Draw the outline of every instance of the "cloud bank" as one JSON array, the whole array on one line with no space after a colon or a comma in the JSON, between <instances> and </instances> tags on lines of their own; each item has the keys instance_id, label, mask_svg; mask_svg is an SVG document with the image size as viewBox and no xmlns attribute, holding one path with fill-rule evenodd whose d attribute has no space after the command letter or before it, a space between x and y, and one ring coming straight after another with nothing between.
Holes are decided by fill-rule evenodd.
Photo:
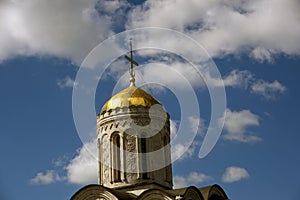
<instances>
[{"instance_id":1,"label":"cloud bank","mask_svg":"<svg viewBox=\"0 0 300 200\"><path fill-rule=\"evenodd\" d=\"M0 5L0 29L5 31L0 31L0 61L19 56L52 56L69 59L78 64L94 46L108 37L108 36L123 30L125 20L127 20L126 29L151 26L169 28L182 32L190 36L200 43L214 57L222 57L228 55L237 55L244 53L259 61L272 61L277 54L292 55L300 55L300 33L299 16L300 2L296 0L259 0L247 1L243 0L227 1L220 1L216 0L206 1L191 0L187 3L186 1L160 0L149 0L140 5L134 6L124 1L72 0L54 0L50 1L44 0L37 1L33 0L1 0Z\"/></svg>"},{"instance_id":2,"label":"cloud bank","mask_svg":"<svg viewBox=\"0 0 300 200\"><path fill-rule=\"evenodd\" d=\"M171 28L187 34L203 45L210 55L214 57L221 57L232 54L237 56L241 53L246 53L251 57L259 61L272 61L273 57L278 54L295 55L300 55L300 35L299 16L300 2L297 0L289 0L285 1L279 0L259 0L247 1L243 0L227 1L220 1L216 0L208 1L204 1L192 0L187 3L186 1L160 0L148 0L142 5L135 7L133 11L129 13L129 18L127 24L127 29L132 28L150 26Z\"/></svg>"},{"instance_id":3,"label":"cloud bank","mask_svg":"<svg viewBox=\"0 0 300 200\"><path fill-rule=\"evenodd\" d=\"M19 56L52 56L69 59L77 64L81 62L82 60L92 48L111 34L112 34L112 23L111 18L107 15L100 15L96 8L97 4L96 0L87 1L83 0L50 0L52 1L42 0L38 1L34 0L28 0L24 1L20 0L5 0L0 2L0 11L1 15L0 22L0 30L6 30L0 32L0 61Z\"/></svg>"}]
</instances>

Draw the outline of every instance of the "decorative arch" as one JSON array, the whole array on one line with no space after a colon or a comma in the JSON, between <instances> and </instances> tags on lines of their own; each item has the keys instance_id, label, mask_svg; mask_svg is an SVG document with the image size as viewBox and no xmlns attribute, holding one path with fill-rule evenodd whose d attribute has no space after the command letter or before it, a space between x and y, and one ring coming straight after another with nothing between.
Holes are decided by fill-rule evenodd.
<instances>
[{"instance_id":1,"label":"decorative arch","mask_svg":"<svg viewBox=\"0 0 300 200\"><path fill-rule=\"evenodd\" d=\"M191 186L187 188L183 196L185 200L204 200L204 199L200 191L196 187L192 186Z\"/></svg>"},{"instance_id":2,"label":"decorative arch","mask_svg":"<svg viewBox=\"0 0 300 200\"><path fill-rule=\"evenodd\" d=\"M216 185L211 186L210 191L209 189L208 200L228 200L228 198L225 192L219 185L215 184Z\"/></svg>"},{"instance_id":3,"label":"decorative arch","mask_svg":"<svg viewBox=\"0 0 300 200\"><path fill-rule=\"evenodd\" d=\"M173 198L173 196L167 193L162 190L156 189L151 189L149 190L148 190L142 193L137 199L138 200L172 200Z\"/></svg>"},{"instance_id":4,"label":"decorative arch","mask_svg":"<svg viewBox=\"0 0 300 200\"><path fill-rule=\"evenodd\" d=\"M219 185L215 184L214 185L201 188L200 189L201 192L205 199L206 200L228 200L228 198L225 192L224 191Z\"/></svg>"},{"instance_id":5,"label":"decorative arch","mask_svg":"<svg viewBox=\"0 0 300 200\"><path fill-rule=\"evenodd\" d=\"M82 188L73 195L70 200L86 200L95 199L112 200L118 200L119 198L111 192L105 188L101 186L97 185L88 185Z\"/></svg>"}]
</instances>

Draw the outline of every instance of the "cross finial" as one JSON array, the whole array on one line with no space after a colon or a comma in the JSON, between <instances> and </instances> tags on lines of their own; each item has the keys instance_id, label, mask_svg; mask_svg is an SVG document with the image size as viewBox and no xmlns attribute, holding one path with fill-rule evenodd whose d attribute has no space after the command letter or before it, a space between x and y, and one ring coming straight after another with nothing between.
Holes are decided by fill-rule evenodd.
<instances>
[{"instance_id":1,"label":"cross finial","mask_svg":"<svg viewBox=\"0 0 300 200\"><path fill-rule=\"evenodd\" d=\"M132 44L132 38L130 38L130 56L129 58L126 54L125 57L130 63L129 71L130 77L130 86L134 86L135 84L135 73L133 69L133 65L134 65L138 66L139 64L133 60Z\"/></svg>"}]
</instances>

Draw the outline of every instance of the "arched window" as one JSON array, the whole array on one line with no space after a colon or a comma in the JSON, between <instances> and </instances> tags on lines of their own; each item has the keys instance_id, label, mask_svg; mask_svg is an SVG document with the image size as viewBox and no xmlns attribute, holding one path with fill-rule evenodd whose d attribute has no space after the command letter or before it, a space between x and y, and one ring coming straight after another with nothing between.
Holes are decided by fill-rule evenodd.
<instances>
[{"instance_id":1,"label":"arched window","mask_svg":"<svg viewBox=\"0 0 300 200\"><path fill-rule=\"evenodd\" d=\"M113 171L113 181L116 182L121 181L121 171L120 173L121 164L120 145L121 141L120 140L120 136L117 134L115 134L112 139L113 144L112 151Z\"/></svg>"},{"instance_id":2,"label":"arched window","mask_svg":"<svg viewBox=\"0 0 300 200\"><path fill-rule=\"evenodd\" d=\"M146 157L147 149L146 138L143 136L142 135L141 142L141 154L142 152L141 159L142 173L142 177L143 179L147 179L148 178L147 167L147 155Z\"/></svg>"}]
</instances>

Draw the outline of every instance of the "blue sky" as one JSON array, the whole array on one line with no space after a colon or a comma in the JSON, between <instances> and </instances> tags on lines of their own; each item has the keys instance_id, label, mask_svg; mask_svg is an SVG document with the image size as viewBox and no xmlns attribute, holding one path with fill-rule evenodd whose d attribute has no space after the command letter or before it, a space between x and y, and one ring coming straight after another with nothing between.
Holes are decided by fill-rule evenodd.
<instances>
[{"instance_id":1,"label":"blue sky","mask_svg":"<svg viewBox=\"0 0 300 200\"><path fill-rule=\"evenodd\" d=\"M240 0L232 1L128 1L95 1L69 0L39 1L29 0L25 2L4 0L0 4L0 87L1 94L0 115L1 150L0 181L0 199L67 199L84 185L95 182L97 178L96 172L97 168L96 161L88 151L95 151L95 146L91 143L81 140L75 126L72 107L72 88L81 86L75 79L82 61L94 47L109 37L126 30L151 26L166 28L183 33L202 45L217 66L225 84L227 107L226 111L225 125L220 138L210 153L202 159L198 159L198 153L209 124L211 104L209 93L203 81L190 75L188 62L181 57L169 52L139 50L135 51L136 57L141 66L137 71L137 84L141 79L147 81L154 77L157 81L164 80L176 88L180 84L176 77L163 70L175 69L191 82L198 98L201 115L189 118L190 126L199 125L196 138L187 151L183 152L181 146L176 146L176 152L183 153L182 157L173 163L173 175L175 186L195 185L200 187L216 183L222 186L231 199L296 199L300 197L299 148L298 119L300 97L299 93L300 35L299 12L300 4L297 0L280 1L256 0L249 2ZM98 113L102 106L111 95L115 84L121 80L121 86L126 88L126 77L128 64L120 57L108 67L100 80L95 97L95 109ZM180 122L180 103L168 88L152 87L149 91L161 101L171 116L174 133ZM187 49L178 42L169 42L170 49L183 49L193 56L199 54L193 49ZM204 74L214 88L220 87L219 81L208 75ZM142 38L134 39L137 47L145 42Z\"/></svg>"}]
</instances>

